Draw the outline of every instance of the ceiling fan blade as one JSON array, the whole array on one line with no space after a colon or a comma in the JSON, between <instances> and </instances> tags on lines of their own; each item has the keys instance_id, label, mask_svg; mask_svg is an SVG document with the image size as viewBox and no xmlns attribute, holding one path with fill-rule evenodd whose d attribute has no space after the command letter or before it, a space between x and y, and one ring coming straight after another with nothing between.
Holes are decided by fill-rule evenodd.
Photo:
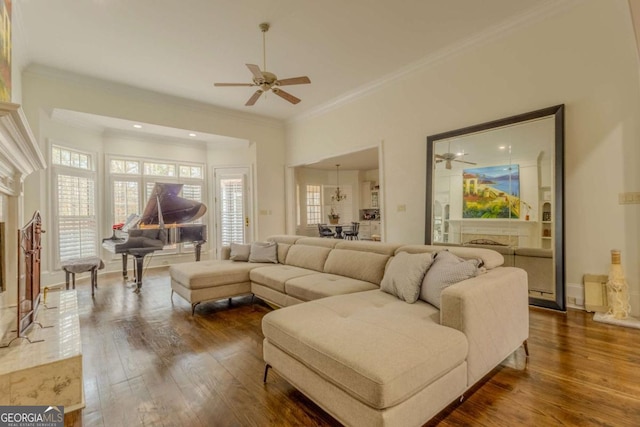
<instances>
[{"instance_id":1,"label":"ceiling fan blade","mask_svg":"<svg viewBox=\"0 0 640 427\"><path fill-rule=\"evenodd\" d=\"M310 79L306 76L299 76L301 77L290 78L279 80L278 80L276 84L280 86L290 85L307 84L311 83Z\"/></svg>"},{"instance_id":2,"label":"ceiling fan blade","mask_svg":"<svg viewBox=\"0 0 640 427\"><path fill-rule=\"evenodd\" d=\"M246 64L246 65L256 79L263 81L265 80L264 76L258 65L252 64Z\"/></svg>"},{"instance_id":3,"label":"ceiling fan blade","mask_svg":"<svg viewBox=\"0 0 640 427\"><path fill-rule=\"evenodd\" d=\"M455 159L453 160L457 162L464 163L473 165L477 165L477 163L466 161L464 161Z\"/></svg>"},{"instance_id":4,"label":"ceiling fan blade","mask_svg":"<svg viewBox=\"0 0 640 427\"><path fill-rule=\"evenodd\" d=\"M214 83L214 86L218 87L222 87L241 86L245 86L249 87L251 86L255 86L255 84L247 83Z\"/></svg>"},{"instance_id":5,"label":"ceiling fan blade","mask_svg":"<svg viewBox=\"0 0 640 427\"><path fill-rule=\"evenodd\" d=\"M262 95L263 91L260 89L256 91L246 103L245 106L253 106L260 97Z\"/></svg>"},{"instance_id":6,"label":"ceiling fan blade","mask_svg":"<svg viewBox=\"0 0 640 427\"><path fill-rule=\"evenodd\" d=\"M301 101L300 99L290 94L289 93L277 88L272 88L272 92L286 100L293 104L297 104Z\"/></svg>"},{"instance_id":7,"label":"ceiling fan blade","mask_svg":"<svg viewBox=\"0 0 640 427\"><path fill-rule=\"evenodd\" d=\"M446 159L443 155L437 154L435 154L435 157L438 159L444 160Z\"/></svg>"}]
</instances>

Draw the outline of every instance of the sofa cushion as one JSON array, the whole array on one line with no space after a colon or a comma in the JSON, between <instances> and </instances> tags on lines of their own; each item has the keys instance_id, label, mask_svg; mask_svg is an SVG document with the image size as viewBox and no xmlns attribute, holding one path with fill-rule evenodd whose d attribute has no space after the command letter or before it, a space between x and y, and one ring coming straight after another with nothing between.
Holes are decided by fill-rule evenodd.
<instances>
[{"instance_id":1,"label":"sofa cushion","mask_svg":"<svg viewBox=\"0 0 640 427\"><path fill-rule=\"evenodd\" d=\"M302 236L292 235L274 235L269 237L265 240L275 242L279 244L288 244L290 245L303 238Z\"/></svg>"},{"instance_id":2,"label":"sofa cushion","mask_svg":"<svg viewBox=\"0 0 640 427\"><path fill-rule=\"evenodd\" d=\"M331 296L378 289L378 286L372 283L331 274L321 273L316 274L308 275L288 280L285 284L285 290L288 295L304 301L308 301Z\"/></svg>"},{"instance_id":3,"label":"sofa cushion","mask_svg":"<svg viewBox=\"0 0 640 427\"><path fill-rule=\"evenodd\" d=\"M315 271L287 265L277 265L275 266L270 266L253 269L249 275L251 282L265 286L283 293L285 292L285 282L290 279L316 273Z\"/></svg>"},{"instance_id":4,"label":"sofa cushion","mask_svg":"<svg viewBox=\"0 0 640 427\"><path fill-rule=\"evenodd\" d=\"M286 260L286 264L289 265L322 272L326 260L331 250L330 248L295 244L289 248Z\"/></svg>"},{"instance_id":5,"label":"sofa cushion","mask_svg":"<svg viewBox=\"0 0 640 427\"><path fill-rule=\"evenodd\" d=\"M264 316L262 322L263 333L269 342L298 360L355 398L376 409L384 409L400 403L465 362L468 346L465 335L458 330L438 325L439 311L422 301L409 305L379 290L324 298L274 311Z\"/></svg>"},{"instance_id":6,"label":"sofa cushion","mask_svg":"<svg viewBox=\"0 0 640 427\"><path fill-rule=\"evenodd\" d=\"M471 259L465 260L453 254L447 250L437 252L433 256L433 261L431 266L424 277L419 298L427 302L440 309L441 295L442 290L452 285L477 275L479 271L478 267L482 265L482 261L478 259Z\"/></svg>"},{"instance_id":7,"label":"sofa cushion","mask_svg":"<svg viewBox=\"0 0 640 427\"><path fill-rule=\"evenodd\" d=\"M341 241L338 239L331 239L316 237L303 237L295 242L296 245L317 246L329 248L333 248Z\"/></svg>"},{"instance_id":8,"label":"sofa cushion","mask_svg":"<svg viewBox=\"0 0 640 427\"><path fill-rule=\"evenodd\" d=\"M300 236L276 235L268 238L267 241L272 241L277 243L277 258L279 263L283 264L285 263L289 248L298 240L302 237Z\"/></svg>"},{"instance_id":9,"label":"sofa cushion","mask_svg":"<svg viewBox=\"0 0 640 427\"><path fill-rule=\"evenodd\" d=\"M409 254L405 252L401 252L392 258L387 267L380 285L381 290L397 297L409 303L415 303L418 299L420 292L423 279L432 261L431 254Z\"/></svg>"},{"instance_id":10,"label":"sofa cushion","mask_svg":"<svg viewBox=\"0 0 640 427\"><path fill-rule=\"evenodd\" d=\"M329 255L324 266L324 273L334 274L373 283L379 285L382 279L386 265L390 257L385 255L369 252L362 252L354 250L338 249L333 249Z\"/></svg>"},{"instance_id":11,"label":"sofa cushion","mask_svg":"<svg viewBox=\"0 0 640 427\"><path fill-rule=\"evenodd\" d=\"M503 255L493 250L489 249L454 246L441 246L419 245L405 245L396 250L396 253L401 252L415 253L436 252L442 250L447 250L456 255L464 259L481 259L485 268L490 269L500 266L504 264L504 259Z\"/></svg>"},{"instance_id":12,"label":"sofa cushion","mask_svg":"<svg viewBox=\"0 0 640 427\"><path fill-rule=\"evenodd\" d=\"M393 256L395 252L401 245L397 244L385 243L369 241L343 240L338 239L335 248L338 249L349 249L361 251L366 252L371 252L386 255Z\"/></svg>"},{"instance_id":13,"label":"sofa cushion","mask_svg":"<svg viewBox=\"0 0 640 427\"><path fill-rule=\"evenodd\" d=\"M210 261L190 262L173 265L169 269L171 278L185 287L191 289L197 289L215 286L219 286L236 283L248 282L250 278L249 272L253 269L265 266L267 264L249 263L240 263L227 260L214 260Z\"/></svg>"},{"instance_id":14,"label":"sofa cushion","mask_svg":"<svg viewBox=\"0 0 640 427\"><path fill-rule=\"evenodd\" d=\"M251 249L249 257L249 262L272 263L278 263L277 254L277 242L255 242L251 244Z\"/></svg>"},{"instance_id":15,"label":"sofa cushion","mask_svg":"<svg viewBox=\"0 0 640 427\"><path fill-rule=\"evenodd\" d=\"M245 262L249 260L251 249L251 244L246 244L230 243L230 253L229 258L233 261L243 261Z\"/></svg>"}]
</instances>

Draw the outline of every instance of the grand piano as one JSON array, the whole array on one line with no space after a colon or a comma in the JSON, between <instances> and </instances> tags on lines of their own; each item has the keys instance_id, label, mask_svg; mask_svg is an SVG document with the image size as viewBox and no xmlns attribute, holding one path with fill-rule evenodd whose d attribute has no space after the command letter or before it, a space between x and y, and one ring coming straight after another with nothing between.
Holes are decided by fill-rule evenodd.
<instances>
[{"instance_id":1,"label":"grand piano","mask_svg":"<svg viewBox=\"0 0 640 427\"><path fill-rule=\"evenodd\" d=\"M155 251L162 250L165 246L189 242L194 244L196 261L200 261L201 249L202 244L206 242L207 229L205 224L188 224L204 215L207 209L203 203L179 197L183 184L163 183L156 183L142 216L134 215L128 219L121 231L114 230L112 237L103 239L102 246L109 251L115 254L122 254L123 278L127 279L127 271L128 255L132 255L136 261L135 271L136 291L141 290L143 265L145 256Z\"/></svg>"}]
</instances>

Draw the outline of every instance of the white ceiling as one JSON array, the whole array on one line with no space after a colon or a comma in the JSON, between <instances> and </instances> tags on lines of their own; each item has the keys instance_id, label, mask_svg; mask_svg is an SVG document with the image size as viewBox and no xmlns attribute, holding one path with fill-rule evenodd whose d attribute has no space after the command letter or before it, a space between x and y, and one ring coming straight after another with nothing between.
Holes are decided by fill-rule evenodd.
<instances>
[{"instance_id":1,"label":"white ceiling","mask_svg":"<svg viewBox=\"0 0 640 427\"><path fill-rule=\"evenodd\" d=\"M14 24L20 26L25 36L24 65L37 64L225 107L285 120L335 102L445 49L481 33L520 19L538 8L546 8L553 0L408 0L399 2L388 0L335 0L313 1L289 0L55 0L22 0L14 2ZM267 68L281 78L308 75L313 84L287 87L289 92L302 99L301 103L293 105L274 95L264 96L252 107L243 106L255 89L250 87L215 88L213 82L250 82L251 75L244 64L251 63L262 66L262 35L258 27L259 22L270 22L271 28L267 35Z\"/></svg>"}]
</instances>

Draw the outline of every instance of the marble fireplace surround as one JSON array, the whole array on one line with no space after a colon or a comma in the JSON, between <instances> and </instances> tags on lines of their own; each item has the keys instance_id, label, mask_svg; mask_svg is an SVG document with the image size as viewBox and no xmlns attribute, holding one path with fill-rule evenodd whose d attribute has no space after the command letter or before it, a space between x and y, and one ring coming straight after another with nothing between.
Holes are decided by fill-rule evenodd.
<instances>
[{"instance_id":1,"label":"marble fireplace surround","mask_svg":"<svg viewBox=\"0 0 640 427\"><path fill-rule=\"evenodd\" d=\"M63 405L67 413L84 407L81 342L77 303L75 291L50 292L48 302L41 300L36 319L37 325L28 328L27 335L31 343L24 339L15 339L16 331L18 282L17 273L17 231L25 220L23 185L25 178L30 174L46 167L45 160L33 135L20 105L0 102L0 221L5 223L5 239L3 243L5 288L0 290L0 337L3 345L12 344L8 347L0 348L0 405Z\"/></svg>"},{"instance_id":2,"label":"marble fireplace surround","mask_svg":"<svg viewBox=\"0 0 640 427\"><path fill-rule=\"evenodd\" d=\"M15 324L7 324L7 319L11 318L11 306L14 312L17 301L17 232L25 216L23 207L24 203L23 184L26 177L30 174L46 167L46 162L32 133L22 109L18 104L0 102L0 221L5 223L5 241L2 242L5 256L4 265L5 288L0 290L0 337L5 337L7 330L15 328Z\"/></svg>"}]
</instances>

